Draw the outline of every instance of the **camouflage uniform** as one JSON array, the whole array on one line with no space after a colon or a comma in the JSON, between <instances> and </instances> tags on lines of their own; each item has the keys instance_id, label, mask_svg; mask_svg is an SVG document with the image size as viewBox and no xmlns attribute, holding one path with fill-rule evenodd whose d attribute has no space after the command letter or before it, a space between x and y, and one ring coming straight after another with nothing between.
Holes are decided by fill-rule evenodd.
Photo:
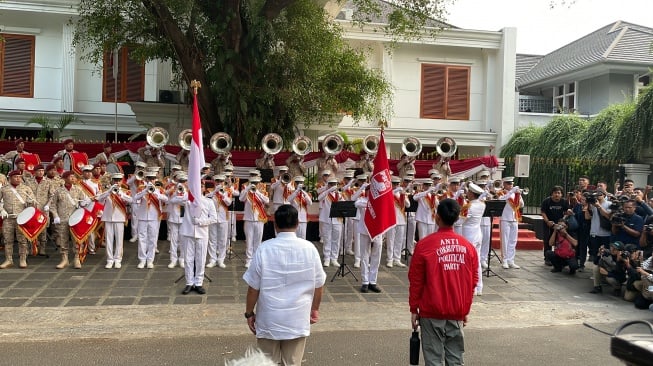
<instances>
[{"instance_id":1,"label":"camouflage uniform","mask_svg":"<svg viewBox=\"0 0 653 366\"><path fill-rule=\"evenodd\" d=\"M80 187L76 185L72 185L69 191L65 186L57 189L52 198L50 209L54 219L59 218L61 223L55 225L57 234L56 242L61 251L62 260L67 266L68 256L68 249L71 238L70 228L68 222L71 215L79 206L80 201L87 198ZM76 263L79 259L76 246L74 249Z\"/></svg>"},{"instance_id":2,"label":"camouflage uniform","mask_svg":"<svg viewBox=\"0 0 653 366\"><path fill-rule=\"evenodd\" d=\"M49 204L48 201L58 186L54 181L43 177L39 184L35 178L27 182L26 183L34 193L36 200L36 207L43 212L48 218L48 227L50 225L48 211L49 213L49 206L47 210L45 206ZM43 230L41 234L38 236L39 248L39 254L44 255L46 254L47 234L47 230Z\"/></svg>"},{"instance_id":3,"label":"camouflage uniform","mask_svg":"<svg viewBox=\"0 0 653 366\"><path fill-rule=\"evenodd\" d=\"M5 243L5 254L6 258L4 263L0 267L4 269L13 266L13 244L16 239L19 245L19 255L21 259L21 263L25 260L27 253L27 238L19 231L17 223L17 216L27 207L32 203L34 195L31 189L25 184L21 183L15 188L10 184L0 188L0 212L6 212L9 216L3 220L3 225L2 230ZM20 199L16 196L20 196Z\"/></svg>"}]
</instances>

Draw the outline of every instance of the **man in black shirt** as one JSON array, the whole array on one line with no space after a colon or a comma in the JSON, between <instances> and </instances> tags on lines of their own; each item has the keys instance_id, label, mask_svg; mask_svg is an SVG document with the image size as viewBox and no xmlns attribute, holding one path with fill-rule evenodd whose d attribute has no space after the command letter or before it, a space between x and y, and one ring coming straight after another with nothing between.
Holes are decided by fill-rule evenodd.
<instances>
[{"instance_id":1,"label":"man in black shirt","mask_svg":"<svg viewBox=\"0 0 653 366\"><path fill-rule=\"evenodd\" d=\"M572 214L569 209L568 202L562 198L563 194L563 188L560 186L554 186L551 190L550 196L543 201L541 205L541 213L543 220L544 248L543 252L546 265L550 265L550 262L546 258L546 252L551 250L549 243L549 239L554 230L553 227L558 221L567 215Z\"/></svg>"}]
</instances>

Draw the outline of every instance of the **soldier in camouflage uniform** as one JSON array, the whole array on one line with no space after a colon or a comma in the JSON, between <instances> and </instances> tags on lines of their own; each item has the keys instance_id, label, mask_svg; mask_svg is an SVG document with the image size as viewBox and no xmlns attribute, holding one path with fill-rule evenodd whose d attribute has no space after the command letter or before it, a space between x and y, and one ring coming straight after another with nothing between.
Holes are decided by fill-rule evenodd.
<instances>
[{"instance_id":1,"label":"soldier in camouflage uniform","mask_svg":"<svg viewBox=\"0 0 653 366\"><path fill-rule=\"evenodd\" d=\"M76 179L75 175L70 171L65 171L62 176L65 184L55 192L51 201L50 210L53 216L53 224L55 225L57 234L57 245L60 249L61 253L61 261L55 268L62 269L67 267L69 263L68 258L68 250L71 239L71 235L68 221L73 212L79 207L88 205L90 202L80 187L75 183ZM73 249L75 254L74 261L74 267L80 269L81 265L79 254L75 245Z\"/></svg>"},{"instance_id":2,"label":"soldier in camouflage uniform","mask_svg":"<svg viewBox=\"0 0 653 366\"><path fill-rule=\"evenodd\" d=\"M41 163L35 167L33 179L25 182L33 192L36 199L36 207L44 213L49 219L49 201L54 192L59 185L53 181L44 177L45 172L45 168ZM39 256L40 255L46 256L47 230L43 230L38 237Z\"/></svg>"},{"instance_id":3,"label":"soldier in camouflage uniform","mask_svg":"<svg viewBox=\"0 0 653 366\"><path fill-rule=\"evenodd\" d=\"M17 240L19 245L19 264L20 268L27 268L26 258L28 249L27 239L18 228L17 221L17 216L27 207L34 204L34 195L32 191L26 184L22 183L22 176L19 170L14 170L9 173L9 184L0 188L0 217L4 218L2 231L5 242L5 261L0 265L0 269L5 269L13 266L13 248L14 240Z\"/></svg>"}]
</instances>

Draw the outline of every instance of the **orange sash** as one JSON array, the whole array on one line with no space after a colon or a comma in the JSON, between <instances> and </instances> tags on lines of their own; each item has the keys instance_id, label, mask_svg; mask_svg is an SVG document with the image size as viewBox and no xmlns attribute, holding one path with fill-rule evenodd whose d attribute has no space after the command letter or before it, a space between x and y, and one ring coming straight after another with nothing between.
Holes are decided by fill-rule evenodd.
<instances>
[{"instance_id":1,"label":"orange sash","mask_svg":"<svg viewBox=\"0 0 653 366\"><path fill-rule=\"evenodd\" d=\"M225 202L221 194L220 193L216 193L214 197L220 206L221 208L222 206L226 213L226 218L229 219L230 217L230 212L228 206Z\"/></svg>"},{"instance_id":2,"label":"orange sash","mask_svg":"<svg viewBox=\"0 0 653 366\"><path fill-rule=\"evenodd\" d=\"M401 213L404 214L405 212L405 196L402 192L399 196L400 197L394 196L394 200L396 207L400 209Z\"/></svg>"},{"instance_id":3,"label":"orange sash","mask_svg":"<svg viewBox=\"0 0 653 366\"><path fill-rule=\"evenodd\" d=\"M520 193L516 192L513 197L513 198L508 199L508 202L513 210L514 211L517 222L521 222L522 220L522 216L520 208Z\"/></svg>"},{"instance_id":4,"label":"orange sash","mask_svg":"<svg viewBox=\"0 0 653 366\"><path fill-rule=\"evenodd\" d=\"M154 206L157 211L159 219L163 218L162 217L162 213L160 205L160 202L157 196L153 194L147 193L147 200L148 208L150 204L154 205Z\"/></svg>"},{"instance_id":5,"label":"orange sash","mask_svg":"<svg viewBox=\"0 0 653 366\"><path fill-rule=\"evenodd\" d=\"M466 203L462 206L461 211L459 215L461 217L467 217L468 215L469 208L471 207L471 202L467 202L469 203Z\"/></svg>"},{"instance_id":6,"label":"orange sash","mask_svg":"<svg viewBox=\"0 0 653 366\"><path fill-rule=\"evenodd\" d=\"M300 209L303 208L305 209L307 206L307 202L305 198L303 193L299 193L295 199L299 204Z\"/></svg>"},{"instance_id":7,"label":"orange sash","mask_svg":"<svg viewBox=\"0 0 653 366\"><path fill-rule=\"evenodd\" d=\"M90 197L94 197L96 193L95 192L90 186L83 181L80 181L79 184L85 194Z\"/></svg>"},{"instance_id":8,"label":"orange sash","mask_svg":"<svg viewBox=\"0 0 653 366\"><path fill-rule=\"evenodd\" d=\"M433 194L427 194L425 197L426 201L428 202L429 208L431 212L433 220L434 218L435 220L435 208L436 196Z\"/></svg>"},{"instance_id":9,"label":"orange sash","mask_svg":"<svg viewBox=\"0 0 653 366\"><path fill-rule=\"evenodd\" d=\"M125 224L127 224L127 209L125 205L118 195L116 194L111 193L110 196L112 204L115 210L116 209L117 209L125 215L125 220L126 218Z\"/></svg>"},{"instance_id":10,"label":"orange sash","mask_svg":"<svg viewBox=\"0 0 653 366\"><path fill-rule=\"evenodd\" d=\"M259 219L259 221L261 221L265 223L267 222L267 215L264 206L263 202L258 198L254 192L248 192L248 199L250 202L254 211L256 212Z\"/></svg>"},{"instance_id":11,"label":"orange sash","mask_svg":"<svg viewBox=\"0 0 653 366\"><path fill-rule=\"evenodd\" d=\"M330 202L335 202L339 201L338 192L333 192L335 193L335 197L332 193L329 193L328 197L329 197Z\"/></svg>"},{"instance_id":12,"label":"orange sash","mask_svg":"<svg viewBox=\"0 0 653 366\"><path fill-rule=\"evenodd\" d=\"M284 185L284 190L283 195L284 201L287 201L288 198L292 193L288 185Z\"/></svg>"}]
</instances>

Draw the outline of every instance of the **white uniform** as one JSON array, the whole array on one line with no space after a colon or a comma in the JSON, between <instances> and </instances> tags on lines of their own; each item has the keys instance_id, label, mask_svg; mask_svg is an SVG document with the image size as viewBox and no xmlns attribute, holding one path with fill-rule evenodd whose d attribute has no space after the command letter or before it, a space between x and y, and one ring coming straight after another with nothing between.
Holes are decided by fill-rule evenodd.
<instances>
[{"instance_id":1,"label":"white uniform","mask_svg":"<svg viewBox=\"0 0 653 366\"><path fill-rule=\"evenodd\" d=\"M414 195L414 199L418 204L417 210L415 213L415 219L420 240L436 231L435 212L438 204L438 200L434 193L430 190L425 190Z\"/></svg>"},{"instance_id":2,"label":"white uniform","mask_svg":"<svg viewBox=\"0 0 653 366\"><path fill-rule=\"evenodd\" d=\"M296 233L297 238L306 239L307 217L307 211L309 206L312 205L312 198L310 194L305 191L301 189L296 189L288 198L291 205L297 209L298 213L298 222L299 222Z\"/></svg>"},{"instance_id":3,"label":"white uniform","mask_svg":"<svg viewBox=\"0 0 653 366\"><path fill-rule=\"evenodd\" d=\"M333 218L329 217L332 203L342 201L342 195L337 191L337 187L334 186L323 191L318 197L320 203L319 220L323 226L323 255L324 265L327 266L331 263L335 265L339 265L337 260L342 232L342 218L335 217Z\"/></svg>"},{"instance_id":4,"label":"white uniform","mask_svg":"<svg viewBox=\"0 0 653 366\"><path fill-rule=\"evenodd\" d=\"M478 258L478 264L479 280L476 287L476 292L480 293L483 287L482 278L482 268L480 264L481 260L481 248L483 236L481 230L481 223L485 209L485 204L479 200L476 199L469 202L468 205L463 208L463 211L466 209L466 214L462 212L461 216L463 220L462 227L462 235L473 245L477 252Z\"/></svg>"},{"instance_id":5,"label":"white uniform","mask_svg":"<svg viewBox=\"0 0 653 366\"><path fill-rule=\"evenodd\" d=\"M275 212L278 207L284 204L289 204L289 197L292 192L293 188L290 183L285 184L279 179L270 185L270 188L272 195L273 212Z\"/></svg>"},{"instance_id":6,"label":"white uniform","mask_svg":"<svg viewBox=\"0 0 653 366\"><path fill-rule=\"evenodd\" d=\"M82 190L86 195L89 199L93 200L101 192L99 184L92 179L85 179L80 181L80 185L83 189ZM87 240L88 244L89 254L95 254L96 246L96 231L94 230L89 236ZM85 208L90 211L94 206L90 205Z\"/></svg>"},{"instance_id":7,"label":"white uniform","mask_svg":"<svg viewBox=\"0 0 653 366\"><path fill-rule=\"evenodd\" d=\"M377 284L378 271L380 263L382 246L381 235L378 236L372 241L365 225L364 217L368 201L368 197L361 197L356 200L355 205L358 210L360 217L357 228L360 234L361 266L361 281L362 285Z\"/></svg>"},{"instance_id":8,"label":"white uniform","mask_svg":"<svg viewBox=\"0 0 653 366\"><path fill-rule=\"evenodd\" d=\"M186 285L195 286L202 286L204 277L205 266L209 233L209 226L217 221L217 214L214 205L209 198L199 196L196 198L201 206L201 214L197 217L191 217L190 202L187 202L185 211L189 214L185 214L182 220L181 233L185 238L186 248L185 256L186 260L185 271Z\"/></svg>"},{"instance_id":9,"label":"white uniform","mask_svg":"<svg viewBox=\"0 0 653 366\"><path fill-rule=\"evenodd\" d=\"M386 237L387 243L386 250L388 268L394 264L401 265L401 252L406 242L406 217L405 208L410 206L410 202L408 198L404 193L402 188L398 187L393 192L394 208L396 219L396 225L387 231Z\"/></svg>"},{"instance_id":10,"label":"white uniform","mask_svg":"<svg viewBox=\"0 0 653 366\"><path fill-rule=\"evenodd\" d=\"M246 257L245 266L249 267L253 253L256 251L262 240L264 225L267 221L267 216L264 206L269 203L269 198L258 189L254 192L249 189L243 189L239 197L240 201L245 203L243 214L244 228L246 239Z\"/></svg>"},{"instance_id":11,"label":"white uniform","mask_svg":"<svg viewBox=\"0 0 653 366\"><path fill-rule=\"evenodd\" d=\"M188 194L186 191L180 193L175 189L173 194L169 198L166 207L168 215L167 222L169 234L170 248L170 262L169 267L174 267L178 262L182 269L185 265L185 239L181 234L181 226L183 218L186 214L185 204L188 198Z\"/></svg>"},{"instance_id":12,"label":"white uniform","mask_svg":"<svg viewBox=\"0 0 653 366\"><path fill-rule=\"evenodd\" d=\"M218 191L210 198L216 209L217 216L216 223L210 225L209 230L209 244L208 248L209 262L213 265L217 264L221 267L223 267L226 256L227 242L229 233L230 217L229 207L233 201L229 190L225 190L222 192Z\"/></svg>"},{"instance_id":13,"label":"white uniform","mask_svg":"<svg viewBox=\"0 0 653 366\"><path fill-rule=\"evenodd\" d=\"M503 268L513 267L517 268L514 263L517 242L518 228L518 213L514 212L525 205L518 187L514 187L503 195L498 199L507 201L502 213L500 220L501 242L502 254L504 259ZM511 203L517 206L514 210Z\"/></svg>"},{"instance_id":14,"label":"white uniform","mask_svg":"<svg viewBox=\"0 0 653 366\"><path fill-rule=\"evenodd\" d=\"M121 265L123 250L123 246L124 228L127 221L127 211L126 206L132 202L132 197L124 190L120 188L118 194L114 194L111 189L103 193L98 197L98 201L104 204L104 208L101 220L105 226L105 238L107 257L107 268L111 268L111 266L117 263L117 269Z\"/></svg>"},{"instance_id":15,"label":"white uniform","mask_svg":"<svg viewBox=\"0 0 653 366\"><path fill-rule=\"evenodd\" d=\"M138 241L138 251L139 267L142 267L145 262L147 262L148 267L152 267L157 243L162 210L162 203L168 202L168 197L157 187L153 193L149 193L147 188L143 186L138 193L134 194L134 200L137 204L135 214L139 220Z\"/></svg>"}]
</instances>

